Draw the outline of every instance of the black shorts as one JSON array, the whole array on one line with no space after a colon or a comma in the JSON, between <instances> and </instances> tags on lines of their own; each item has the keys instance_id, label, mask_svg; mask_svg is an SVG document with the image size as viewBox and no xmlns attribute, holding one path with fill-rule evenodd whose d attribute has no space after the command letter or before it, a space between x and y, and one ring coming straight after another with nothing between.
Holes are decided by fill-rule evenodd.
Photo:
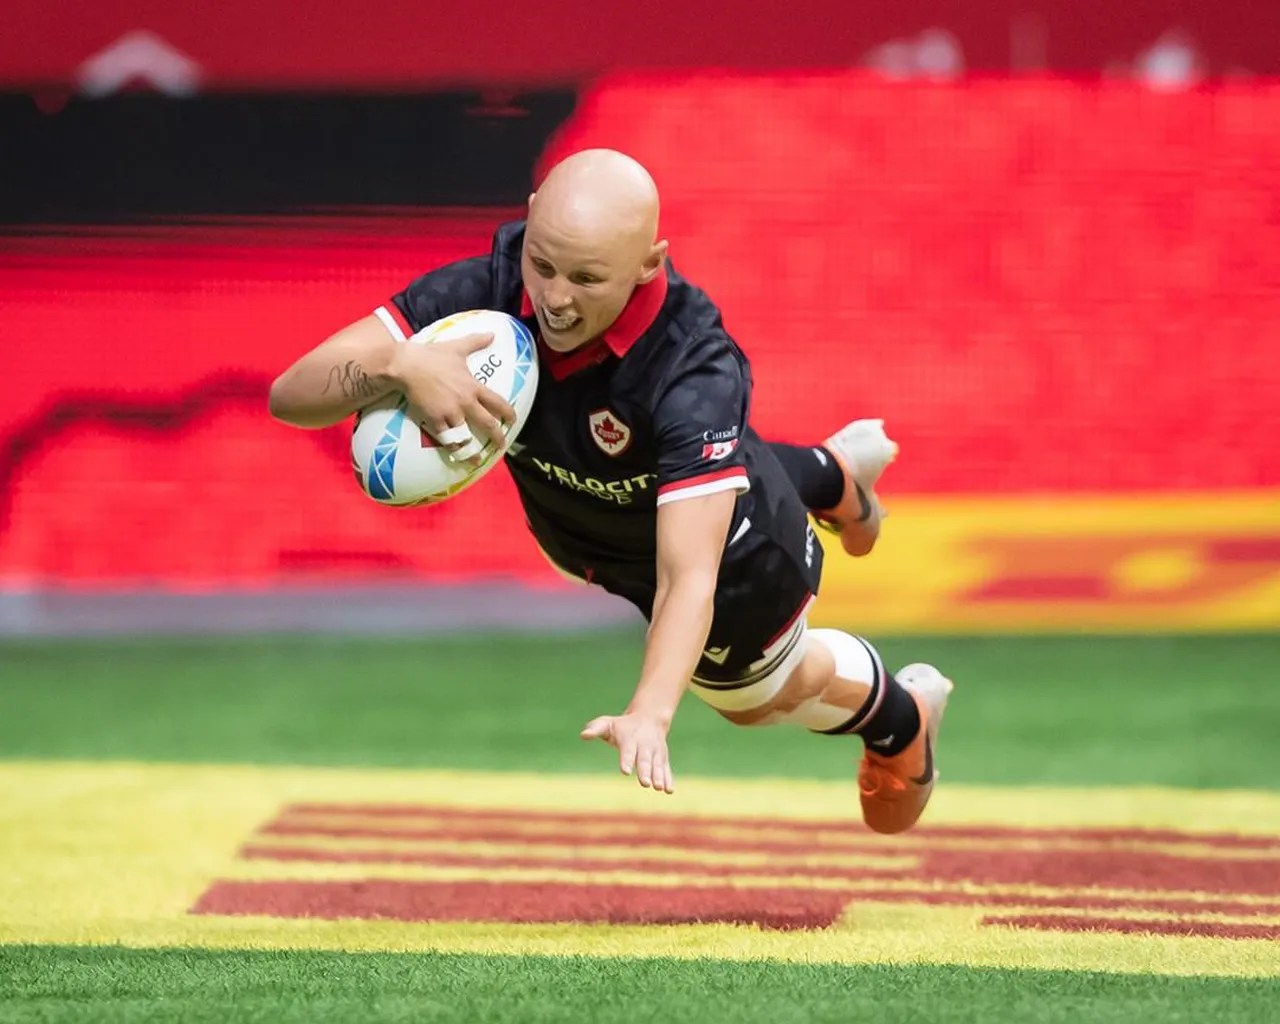
<instances>
[{"instance_id":1,"label":"black shorts","mask_svg":"<svg viewBox=\"0 0 1280 1024\"><path fill-rule=\"evenodd\" d=\"M782 545L765 537L740 554L729 548L722 563L714 603L713 620L704 652L695 670L695 678L708 683L731 683L763 674L790 652L790 642L799 636L789 636L815 596L821 571L822 550L807 521L802 535L795 544Z\"/></svg>"},{"instance_id":2,"label":"black shorts","mask_svg":"<svg viewBox=\"0 0 1280 1024\"><path fill-rule=\"evenodd\" d=\"M823 550L803 512L789 523L781 538L747 529L737 541L731 541L722 558L714 601L713 619L704 651L695 670L696 679L709 683L735 683L761 675L789 653L789 646L780 647L816 595L821 572ZM615 573L591 581L632 602L648 619L652 613L655 586L651 575Z\"/></svg>"},{"instance_id":3,"label":"black shorts","mask_svg":"<svg viewBox=\"0 0 1280 1024\"><path fill-rule=\"evenodd\" d=\"M752 489L739 497L718 574L713 619L704 653L695 670L695 678L711 685L737 683L757 676L782 659L776 647L795 625L816 594L821 575L823 553L804 506L783 468L767 447L761 446L753 463ZM628 562L614 561L601 550L590 551L580 539L565 536L542 518L544 536L539 536L530 518L531 528L548 559L566 574L593 583L631 602L650 619L656 588L655 567L652 556Z\"/></svg>"}]
</instances>

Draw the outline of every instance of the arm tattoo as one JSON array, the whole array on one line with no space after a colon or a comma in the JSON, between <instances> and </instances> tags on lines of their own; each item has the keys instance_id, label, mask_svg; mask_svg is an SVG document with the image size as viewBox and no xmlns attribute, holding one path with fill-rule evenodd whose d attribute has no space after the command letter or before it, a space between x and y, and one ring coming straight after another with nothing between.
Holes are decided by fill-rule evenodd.
<instances>
[{"instance_id":1,"label":"arm tattoo","mask_svg":"<svg viewBox=\"0 0 1280 1024\"><path fill-rule=\"evenodd\" d=\"M334 386L338 387L346 398L374 398L380 394L379 389L357 361L351 360L343 364L332 366L323 393L327 394Z\"/></svg>"}]
</instances>

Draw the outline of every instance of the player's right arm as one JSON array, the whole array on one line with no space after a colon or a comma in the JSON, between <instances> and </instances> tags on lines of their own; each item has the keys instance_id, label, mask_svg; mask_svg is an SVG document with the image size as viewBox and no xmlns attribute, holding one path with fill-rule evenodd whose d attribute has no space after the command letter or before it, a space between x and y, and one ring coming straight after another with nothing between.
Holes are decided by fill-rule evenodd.
<instances>
[{"instance_id":1,"label":"player's right arm","mask_svg":"<svg viewBox=\"0 0 1280 1024\"><path fill-rule=\"evenodd\" d=\"M286 423L305 428L326 428L393 392L404 392L423 429L433 436L450 427L467 425L478 438L487 438L500 446L504 443L501 421L514 422L515 412L505 400L475 380L466 363L466 355L489 344L493 336L481 333L454 341L424 345L396 341L378 316L368 316L341 330L295 361L271 386L269 401L270 414Z\"/></svg>"}]
</instances>

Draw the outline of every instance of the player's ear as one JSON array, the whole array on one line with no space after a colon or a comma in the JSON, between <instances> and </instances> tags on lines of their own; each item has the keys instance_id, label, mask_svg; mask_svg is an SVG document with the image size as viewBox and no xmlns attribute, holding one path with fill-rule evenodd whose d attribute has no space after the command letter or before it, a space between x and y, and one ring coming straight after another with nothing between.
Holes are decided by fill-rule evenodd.
<instances>
[{"instance_id":1,"label":"player's ear","mask_svg":"<svg viewBox=\"0 0 1280 1024\"><path fill-rule=\"evenodd\" d=\"M667 240L660 240L652 246L648 255L642 265L642 272L638 280L638 284L645 284L653 280L658 274L665 262L668 246Z\"/></svg>"},{"instance_id":2,"label":"player's ear","mask_svg":"<svg viewBox=\"0 0 1280 1024\"><path fill-rule=\"evenodd\" d=\"M533 203L536 196L536 192L531 192L528 197L528 205L531 209Z\"/></svg>"}]
</instances>

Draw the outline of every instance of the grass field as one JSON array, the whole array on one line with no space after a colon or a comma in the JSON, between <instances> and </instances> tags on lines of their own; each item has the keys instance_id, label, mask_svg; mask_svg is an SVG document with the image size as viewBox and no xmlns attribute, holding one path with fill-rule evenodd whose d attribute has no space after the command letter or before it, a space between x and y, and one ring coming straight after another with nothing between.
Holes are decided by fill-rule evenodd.
<instances>
[{"instance_id":1,"label":"grass field","mask_svg":"<svg viewBox=\"0 0 1280 1024\"><path fill-rule=\"evenodd\" d=\"M636 633L618 632L570 637L494 636L479 640L387 641L312 638L16 644L2 648L6 713L0 717L0 754L6 757L90 758L335 765L342 764L593 772L609 767L604 749L577 742L578 728L590 717L623 709L640 663L641 641ZM878 644L889 666L923 659L945 668L960 688L948 712L944 767L948 781L1006 784L1093 783L1249 787L1280 778L1280 689L1271 680L1269 667L1280 663L1280 634L1209 637L1127 637L894 638ZM691 698L682 707L671 740L676 771L713 775L850 777L850 745L787 729L737 730Z\"/></svg>"},{"instance_id":2,"label":"grass field","mask_svg":"<svg viewBox=\"0 0 1280 1024\"><path fill-rule=\"evenodd\" d=\"M157 950L19 948L7 953L9 1010L0 1008L0 1019L29 1019L52 1023L89 1020L118 1024L146 1021L251 1021L266 1024L308 1024L316 1020L590 1022L594 1024L630 1024L637 1021L769 1021L781 1024L934 1021L981 1024L998 1021L1182 1022L1200 1024L1209 1019L1273 1024L1277 986L1264 980L1185 979L1101 974L876 965L864 967L695 961L384 954L208 952Z\"/></svg>"},{"instance_id":3,"label":"grass field","mask_svg":"<svg viewBox=\"0 0 1280 1024\"><path fill-rule=\"evenodd\" d=\"M849 865L895 856L921 881L924 903L852 904L835 928L765 933L753 924L632 924L610 933L607 925L519 924L510 943L489 925L324 921L324 930L271 932L269 919L192 916L186 908L211 885L338 885L363 892L401 868L234 859L239 843L281 841L292 815L314 818L315 834L292 841L343 853L360 841L324 831L323 814L379 815L379 803L452 801L457 810L426 809L440 835L465 827L469 794L492 792L505 817L461 843L504 857L500 829L550 828L557 815L594 812L616 836L592 856L626 856L628 822L663 828L647 814L737 814L721 827L740 837L760 825L786 837L788 814L851 815L854 744L783 729L737 730L689 699L671 737L680 793L641 805L606 748L576 740L585 719L623 707L639 661L639 636L622 632L571 637L497 637L435 641L282 639L23 643L0 647L4 710L0 717L0 866L0 1021L264 1020L661 1021L993 1021L1272 1021L1280 999L1280 835L1272 832L1280 767L1280 692L1269 676L1280 655L1278 636L985 638L895 638L880 645L889 664L928 659L945 668L958 683L938 759L944 775L935 829L898 845L849 832ZM1043 899L1041 874L1070 859L1118 851L1138 860L1097 883L1108 900L1133 900L1144 874L1196 879L1177 900L1201 902L1188 931L1151 936L979 927L969 909L929 910L949 871L981 872L985 858L1012 857L1017 901ZM318 774L229 776L186 807L145 764L311 766ZM1062 833L1068 822L1167 827L1164 816L1186 806L1188 833ZM1151 889L1141 910L1100 910L1092 925L1150 923L1172 897ZM565 889L564 867L538 875L525 861L493 872L495 880ZM708 894L706 877L671 876L662 914ZM410 888L464 886L442 862L404 869ZM724 893L763 883L761 906L794 898L801 882L736 880ZM447 793L417 795L446 769L488 773ZM1112 961L1116 970L1045 970L1038 963ZM509 817L514 793L522 804L546 802L545 819ZM815 870L789 852L761 855L807 876ZM720 811L717 801L737 784L753 803ZM1234 790L1220 819L1195 818L1216 807L1218 790ZM186 864L170 868L161 856L181 842ZM315 792L332 802L326 811L295 802ZM403 838L391 844L435 849L443 840ZM136 786L110 766L139 762ZM61 913L57 944L39 938ZM1093 883L1085 876L1069 893L1078 901ZM974 947L942 954L944 940Z\"/></svg>"}]
</instances>

